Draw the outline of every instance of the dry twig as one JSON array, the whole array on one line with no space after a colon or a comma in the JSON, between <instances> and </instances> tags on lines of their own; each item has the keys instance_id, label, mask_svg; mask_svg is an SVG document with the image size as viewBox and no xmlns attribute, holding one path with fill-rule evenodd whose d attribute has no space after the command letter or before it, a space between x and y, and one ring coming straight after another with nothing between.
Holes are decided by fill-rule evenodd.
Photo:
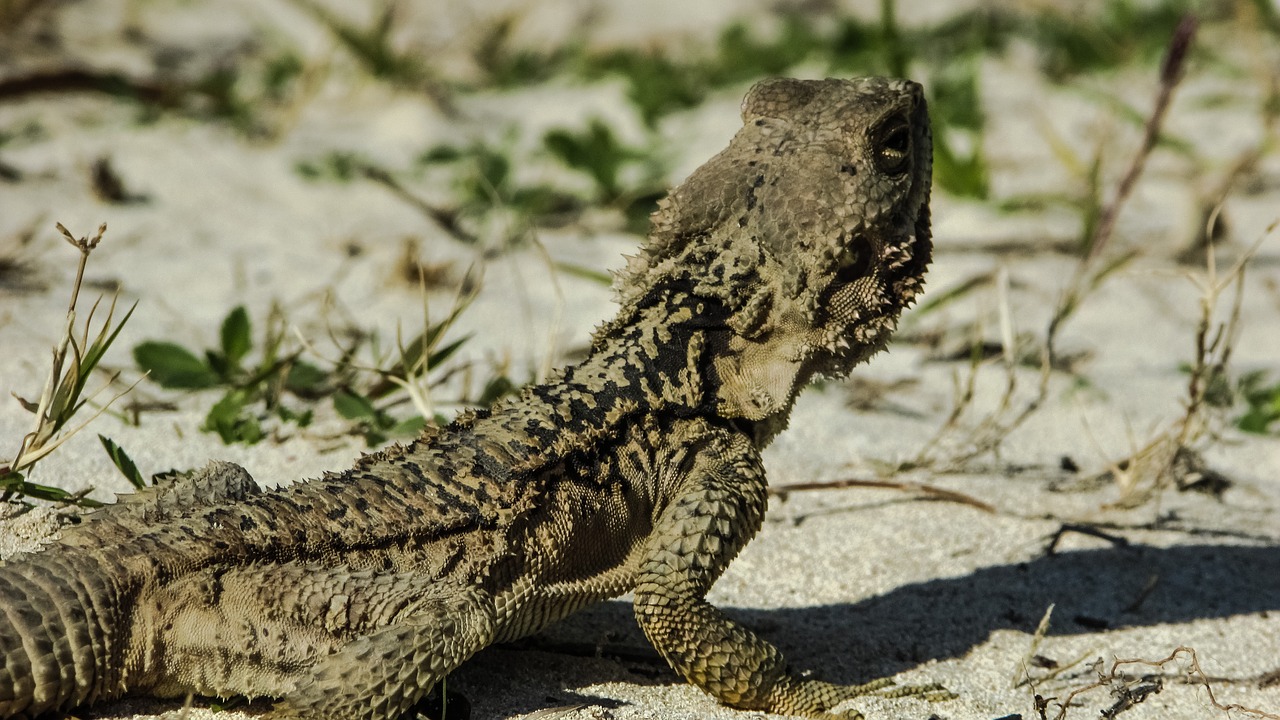
<instances>
[{"instance_id":1,"label":"dry twig","mask_svg":"<svg viewBox=\"0 0 1280 720\"><path fill-rule=\"evenodd\" d=\"M1102 717L1111 718L1145 700L1149 695L1159 693L1164 682L1162 676L1147 676L1140 679L1131 679L1119 671L1122 666L1131 665L1147 666L1161 671L1180 657L1186 657L1188 665L1177 677L1187 684L1203 686L1212 707L1224 713L1238 713L1266 720L1280 720L1280 715L1234 703L1224 704L1218 700L1208 677L1201 668L1195 648L1180 645L1167 657L1157 660L1138 658L1115 659L1106 673L1101 670L1101 658L1094 665L1099 681L1075 689L1060 701L1055 698L1038 698L1037 705L1041 718L1046 718L1045 711L1050 703L1058 705L1059 710L1052 720L1063 720L1077 697L1102 687L1108 688L1117 699L1111 706L1101 711Z\"/></svg>"},{"instance_id":2,"label":"dry twig","mask_svg":"<svg viewBox=\"0 0 1280 720\"><path fill-rule=\"evenodd\" d=\"M926 499L953 502L971 506L988 513L996 513L995 507L978 499L966 494L922 483L901 481L870 480L849 478L831 481L788 484L769 488L769 494L784 499L793 492L840 489L856 487L890 489L923 495Z\"/></svg>"}]
</instances>

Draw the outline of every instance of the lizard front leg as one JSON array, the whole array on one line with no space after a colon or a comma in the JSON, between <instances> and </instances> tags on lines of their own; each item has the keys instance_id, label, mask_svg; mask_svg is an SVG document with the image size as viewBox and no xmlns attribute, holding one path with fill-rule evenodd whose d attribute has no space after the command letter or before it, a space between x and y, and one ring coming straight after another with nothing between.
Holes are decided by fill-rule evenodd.
<instances>
[{"instance_id":1,"label":"lizard front leg","mask_svg":"<svg viewBox=\"0 0 1280 720\"><path fill-rule=\"evenodd\" d=\"M833 715L825 711L842 701L872 691L876 686L845 686L793 678L787 672L785 659L775 647L728 618L704 599L707 590L761 526L767 499L767 484L757 450L744 435L727 430L709 429L696 440L696 449L680 463L685 469L677 469L676 496L661 515L650 539L637 577L634 606L639 623L652 644L678 673L728 706L821 718L860 718L861 714Z\"/></svg>"}]
</instances>

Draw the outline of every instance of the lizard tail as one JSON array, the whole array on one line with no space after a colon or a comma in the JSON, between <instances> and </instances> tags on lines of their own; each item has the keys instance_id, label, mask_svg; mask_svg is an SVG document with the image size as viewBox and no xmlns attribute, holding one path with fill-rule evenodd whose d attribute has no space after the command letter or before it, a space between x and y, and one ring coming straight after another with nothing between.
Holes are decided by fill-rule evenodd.
<instances>
[{"instance_id":1,"label":"lizard tail","mask_svg":"<svg viewBox=\"0 0 1280 720\"><path fill-rule=\"evenodd\" d=\"M78 526L64 529L60 542L35 553L15 557L0 566L0 719L34 717L53 710L63 710L123 695L127 689L146 689L148 673L147 661L154 659L151 638L139 635L136 609L138 598L150 580L197 555L197 550L213 551L207 543L194 548L179 542L189 536L184 527L149 540L139 536L159 532L157 522L182 519L217 503L244 499L260 492L244 469L229 463L211 463L206 467L163 485L121 497L118 502L85 517Z\"/></svg>"},{"instance_id":2,"label":"lizard tail","mask_svg":"<svg viewBox=\"0 0 1280 720\"><path fill-rule=\"evenodd\" d=\"M111 609L119 607L120 587L110 580L101 563L87 553L46 552L16 557L0 567L0 718L33 717L51 710L66 709L101 697L119 695L110 686L120 684L122 674L110 670L118 667L123 648L118 639L118 615Z\"/></svg>"}]
</instances>

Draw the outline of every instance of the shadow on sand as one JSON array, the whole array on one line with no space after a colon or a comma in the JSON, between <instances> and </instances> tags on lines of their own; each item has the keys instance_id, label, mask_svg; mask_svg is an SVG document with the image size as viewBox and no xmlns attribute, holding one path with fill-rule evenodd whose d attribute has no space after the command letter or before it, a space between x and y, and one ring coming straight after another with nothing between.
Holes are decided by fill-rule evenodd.
<instances>
[{"instance_id":1,"label":"shadow on sand","mask_svg":"<svg viewBox=\"0 0 1280 720\"><path fill-rule=\"evenodd\" d=\"M1056 604L1050 637L1280 611L1280 546L1235 546L1195 545L1166 548L1136 545L1114 548L1065 552L1019 563L985 568L964 576L905 585L883 595L851 603L767 610L726 607L725 612L778 645L796 668L816 668L823 679L841 683L859 683L919 666L923 662L961 657L1003 628L1032 633L1049 604ZM491 650L476 657L474 675L466 667L462 672L483 684L500 665L519 664L526 679L550 682L539 688L506 684L507 701L528 704L528 711L576 696L560 688L598 682L668 684L678 682L636 628L629 603L618 599L583 611L526 644ZM582 659L598 655L614 659L612 664ZM1152 651L1162 655L1173 648L1159 648Z\"/></svg>"}]
</instances>

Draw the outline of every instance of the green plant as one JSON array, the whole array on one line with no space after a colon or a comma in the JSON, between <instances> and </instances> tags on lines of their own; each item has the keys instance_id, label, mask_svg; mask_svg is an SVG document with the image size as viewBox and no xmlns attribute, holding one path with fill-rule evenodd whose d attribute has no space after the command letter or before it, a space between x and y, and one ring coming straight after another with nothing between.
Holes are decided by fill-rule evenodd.
<instances>
[{"instance_id":1,"label":"green plant","mask_svg":"<svg viewBox=\"0 0 1280 720\"><path fill-rule=\"evenodd\" d=\"M1107 0L1098 12L1085 15L1046 11L1032 14L1025 22L1023 32L1029 35L1041 54L1041 70L1052 79L1063 81L1082 73L1118 67L1135 61L1153 59L1160 56L1174 30L1186 15L1194 10L1196 4L1185 0L1164 0L1157 2L1136 2L1132 0Z\"/></svg>"},{"instance_id":2,"label":"green plant","mask_svg":"<svg viewBox=\"0 0 1280 720\"><path fill-rule=\"evenodd\" d=\"M370 446L382 444L392 437L409 437L420 431L428 421L445 421L434 413L429 393L434 381L427 375L444 364L466 343L468 335L446 343L442 340L471 297L469 293L459 300L451 314L439 323L425 325L422 333L406 342L396 340L396 360L384 366L360 366L354 358L365 349L380 358L377 334L352 332L336 358L311 363L301 358L310 347L287 347L283 312L273 308L260 343L254 343L251 319L243 306L229 312L221 324L218 347L197 353L173 342L149 340L134 347L134 360L163 388L190 391L220 389L223 393L206 414L201 430L215 433L226 443L254 444L276 435L279 426L310 427L317 403L330 402L338 416L350 421L349 431L363 436ZM418 410L418 415L401 416L396 409L408 402Z\"/></svg>"},{"instance_id":3,"label":"green plant","mask_svg":"<svg viewBox=\"0 0 1280 720\"><path fill-rule=\"evenodd\" d=\"M564 71L570 63L582 57L584 52L581 42L573 41L547 51L537 51L514 47L511 38L515 23L515 17L507 16L499 19L483 31L475 44L471 56L478 67L484 73L487 85L503 88L527 86L539 82L544 82Z\"/></svg>"},{"instance_id":4,"label":"green plant","mask_svg":"<svg viewBox=\"0 0 1280 720\"><path fill-rule=\"evenodd\" d=\"M1261 370L1243 374L1237 383L1238 393L1248 407L1247 411L1235 420L1236 427L1247 432L1258 434L1274 433L1273 424L1280 422L1280 381L1269 382L1269 373Z\"/></svg>"},{"instance_id":5,"label":"green plant","mask_svg":"<svg viewBox=\"0 0 1280 720\"><path fill-rule=\"evenodd\" d=\"M190 91L203 100L208 112L214 117L226 120L239 130L248 134L257 132L253 109L253 101L245 97L239 68L231 65L223 65L212 69L190 87Z\"/></svg>"},{"instance_id":6,"label":"green plant","mask_svg":"<svg viewBox=\"0 0 1280 720\"><path fill-rule=\"evenodd\" d=\"M418 164L425 168L447 166L451 172L454 189L459 199L455 213L476 222L496 210L510 210L518 221L507 234L510 240L524 239L531 225L560 225L568 218L577 216L583 208L583 202L572 194L544 184L522 184L515 179L509 149L502 149L480 140L464 146L442 144L431 147L419 155Z\"/></svg>"},{"instance_id":7,"label":"green plant","mask_svg":"<svg viewBox=\"0 0 1280 720\"><path fill-rule=\"evenodd\" d=\"M357 429L371 446L383 443L390 436L407 436L417 434L430 422L445 424L448 420L437 413L432 398L432 382L428 374L441 366L463 346L470 336L465 336L441 346L442 338L474 297L474 286L459 295L449 316L434 325L429 323L424 301L424 327L421 333L407 343L396 340L397 361L387 368L368 368L376 377L375 381L358 389L354 382L333 396L333 404L338 414L354 422ZM419 414L398 421L389 411L404 400L396 394L402 390Z\"/></svg>"},{"instance_id":8,"label":"green plant","mask_svg":"<svg viewBox=\"0 0 1280 720\"><path fill-rule=\"evenodd\" d=\"M657 154L651 150L625 145L617 139L608 125L596 117L585 130L578 132L562 129L550 130L544 137L544 144L549 152L570 167L591 177L596 189L593 203L618 206L627 218L629 229L639 234L647 232L649 215L656 209L656 203L666 192L665 181L666 169ZM631 169L634 180L630 185L624 183L624 174Z\"/></svg>"},{"instance_id":9,"label":"green plant","mask_svg":"<svg viewBox=\"0 0 1280 720\"><path fill-rule=\"evenodd\" d=\"M276 102L284 101L290 93L293 86L303 74L305 69L303 61L296 53L290 50L281 52L267 61L262 73L262 80L265 97Z\"/></svg>"},{"instance_id":10,"label":"green plant","mask_svg":"<svg viewBox=\"0 0 1280 720\"><path fill-rule=\"evenodd\" d=\"M56 226L67 242L79 251L79 260L61 341L54 349L50 371L38 400L33 402L14 395L21 405L35 416L33 429L22 438L18 451L10 461L0 463L0 501L25 497L90 506L99 505L85 496L88 491L73 494L59 488L29 482L25 477L32 467L85 427L117 399L132 389L132 385L114 396L79 425L68 427L69 422L99 393L83 396L88 380L131 316L135 306L131 306L118 323L113 324L115 301L114 297L100 326L90 337L93 318L102 298L92 305L78 339L75 332L77 303L88 259L105 234L106 224L101 225L95 236L77 238L60 223ZM120 376L117 371L103 389Z\"/></svg>"},{"instance_id":11,"label":"green plant","mask_svg":"<svg viewBox=\"0 0 1280 720\"><path fill-rule=\"evenodd\" d=\"M251 365L246 362L254 346L251 321L243 305L234 309L224 318L221 326L219 347L198 355L175 343L164 341L146 341L133 349L134 359L153 381L168 389L197 390L221 387L225 389L223 396L208 412L202 429L217 433L224 442L254 444L267 437L263 423L271 418L300 427L307 427L312 419L312 410L293 408L283 402L286 391L300 398L325 393L329 375L299 359L300 350L285 350L285 326L281 314L275 311L268 323L259 359Z\"/></svg>"},{"instance_id":12,"label":"green plant","mask_svg":"<svg viewBox=\"0 0 1280 720\"><path fill-rule=\"evenodd\" d=\"M296 172L306 180L346 183L361 177L369 163L355 152L333 150L320 156L297 161L294 167Z\"/></svg>"},{"instance_id":13,"label":"green plant","mask_svg":"<svg viewBox=\"0 0 1280 720\"><path fill-rule=\"evenodd\" d=\"M378 14L371 26L363 28L344 20L341 16L314 0L295 0L296 4L312 14L372 76L403 88L424 92L441 106L448 106L449 102L444 88L419 53L402 51L394 47L391 34L396 27L396 15L400 4L395 0L385 0L378 10Z\"/></svg>"},{"instance_id":14,"label":"green plant","mask_svg":"<svg viewBox=\"0 0 1280 720\"><path fill-rule=\"evenodd\" d=\"M584 64L584 76L588 81L611 75L624 77L628 84L628 97L636 107L645 123L651 127L655 126L660 118L672 112L695 107L704 99L710 86L705 65L691 62L684 64L653 50L620 49L588 59Z\"/></svg>"},{"instance_id":15,"label":"green plant","mask_svg":"<svg viewBox=\"0 0 1280 720\"><path fill-rule=\"evenodd\" d=\"M146 483L133 460L116 442L99 433L98 437L104 449L107 453L113 464L124 477L137 489L144 489Z\"/></svg>"},{"instance_id":16,"label":"green plant","mask_svg":"<svg viewBox=\"0 0 1280 720\"><path fill-rule=\"evenodd\" d=\"M930 110L936 126L934 145L934 178L938 185L957 196L986 199L989 193L988 170L982 145L986 114L982 111L977 58L961 56L941 69L932 77Z\"/></svg>"},{"instance_id":17,"label":"green plant","mask_svg":"<svg viewBox=\"0 0 1280 720\"><path fill-rule=\"evenodd\" d=\"M598 200L602 202L610 202L622 194L619 176L620 170L628 163L646 158L648 154L622 144L614 135L610 127L598 118L593 118L584 131L579 132L563 129L550 130L544 137L544 144L549 151L567 165L588 175L596 184Z\"/></svg>"},{"instance_id":18,"label":"green plant","mask_svg":"<svg viewBox=\"0 0 1280 720\"><path fill-rule=\"evenodd\" d=\"M729 26L721 32L717 41L715 54L707 61L707 80L712 85L719 86L750 81L763 77L783 75L791 68L813 57L829 53L830 41L814 27L814 23L801 14L792 12L783 16L780 30L771 38L760 38L744 24L738 23Z\"/></svg>"}]
</instances>

